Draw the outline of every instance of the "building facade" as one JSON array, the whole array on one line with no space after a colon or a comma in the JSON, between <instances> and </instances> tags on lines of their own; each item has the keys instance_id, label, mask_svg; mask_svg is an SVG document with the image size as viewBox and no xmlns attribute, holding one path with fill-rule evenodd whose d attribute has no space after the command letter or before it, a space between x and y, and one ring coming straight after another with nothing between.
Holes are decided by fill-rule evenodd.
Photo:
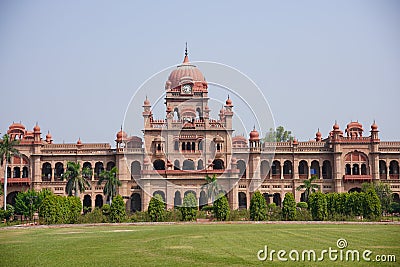
<instances>
[{"instance_id":1,"label":"building facade","mask_svg":"<svg viewBox=\"0 0 400 267\"><path fill-rule=\"evenodd\" d=\"M296 140L288 142L263 142L255 128L249 134L249 138L242 136L235 136L231 118L235 115L232 101L228 96L224 106L220 111L216 118L212 118L208 103L208 85L201 71L190 62L186 53L183 63L170 73L165 86L165 105L166 115L158 119L154 117L149 99L144 100L142 113L144 122L143 137L129 136L121 129L116 136L116 145L113 149L109 143L84 143L78 140L76 144L55 144L49 132L43 140L40 127L36 125L31 132L21 123L12 123L7 132L11 138L20 140L17 148L22 155L13 157L7 169L8 185L7 203L14 204L16 193L32 188L37 190L47 188L59 195L65 195L66 181L62 178L68 161L80 162L81 166L92 170L92 174L88 178L92 186L79 196L85 207L101 207L107 200L103 194L103 186L97 184L101 172L116 166L118 170L118 177L122 184L118 190L125 200L127 211L146 210L151 197L156 194L161 194L168 209L180 205L184 196L190 192L194 193L200 206L210 203L204 183L206 175L216 175L221 189L227 196L232 209L249 208L251 194L259 189L269 203L273 202L280 206L286 192L294 193L297 202L302 200L302 192L295 189L314 174L318 177L316 181L322 192L346 192L360 189L362 183L379 181L389 184L394 194L395 201L399 201L400 187L399 170L400 156L400 141L380 141L378 127L375 122L366 131L359 122L350 122L343 131L336 122L327 137L323 138L319 130L313 140L303 142ZM4 182L4 164L0 169L1 182Z\"/></svg>"}]
</instances>

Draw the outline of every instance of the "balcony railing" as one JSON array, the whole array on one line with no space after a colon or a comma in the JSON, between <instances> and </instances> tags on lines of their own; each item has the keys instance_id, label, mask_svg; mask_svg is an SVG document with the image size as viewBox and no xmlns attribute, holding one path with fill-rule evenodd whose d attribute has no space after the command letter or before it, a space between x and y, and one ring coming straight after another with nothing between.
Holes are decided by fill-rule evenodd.
<instances>
[{"instance_id":1,"label":"balcony railing","mask_svg":"<svg viewBox=\"0 0 400 267\"><path fill-rule=\"evenodd\" d=\"M29 178L7 178L7 184L29 184L31 183L31 179ZM0 179L1 183L4 183L4 178L2 178Z\"/></svg>"},{"instance_id":2,"label":"balcony railing","mask_svg":"<svg viewBox=\"0 0 400 267\"><path fill-rule=\"evenodd\" d=\"M343 177L345 181L348 180L356 180L367 181L371 181L372 179L372 175L344 175Z\"/></svg>"}]
</instances>

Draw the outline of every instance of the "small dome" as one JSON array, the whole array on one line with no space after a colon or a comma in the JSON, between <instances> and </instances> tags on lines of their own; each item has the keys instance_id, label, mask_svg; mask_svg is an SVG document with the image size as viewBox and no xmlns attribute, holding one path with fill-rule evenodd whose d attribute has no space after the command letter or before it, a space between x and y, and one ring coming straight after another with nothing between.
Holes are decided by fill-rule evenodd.
<instances>
[{"instance_id":1,"label":"small dome","mask_svg":"<svg viewBox=\"0 0 400 267\"><path fill-rule=\"evenodd\" d=\"M375 131L378 130L378 126L375 122L375 120L371 126L371 130Z\"/></svg>"},{"instance_id":2,"label":"small dome","mask_svg":"<svg viewBox=\"0 0 400 267\"><path fill-rule=\"evenodd\" d=\"M295 137L293 140L293 145L298 145L298 141Z\"/></svg>"},{"instance_id":3,"label":"small dome","mask_svg":"<svg viewBox=\"0 0 400 267\"><path fill-rule=\"evenodd\" d=\"M260 139L259 136L259 135L258 131L254 128L250 133L250 140L253 141L253 140L255 141Z\"/></svg>"},{"instance_id":4,"label":"small dome","mask_svg":"<svg viewBox=\"0 0 400 267\"><path fill-rule=\"evenodd\" d=\"M173 110L172 106L168 105L166 112L169 113L171 113Z\"/></svg>"},{"instance_id":5,"label":"small dome","mask_svg":"<svg viewBox=\"0 0 400 267\"><path fill-rule=\"evenodd\" d=\"M23 124L19 123L13 123L13 124L9 126L10 131L12 129L16 129L25 130L25 126Z\"/></svg>"},{"instance_id":6,"label":"small dome","mask_svg":"<svg viewBox=\"0 0 400 267\"><path fill-rule=\"evenodd\" d=\"M333 126L333 130L339 130L339 126L335 120L335 124Z\"/></svg>"},{"instance_id":7,"label":"small dome","mask_svg":"<svg viewBox=\"0 0 400 267\"><path fill-rule=\"evenodd\" d=\"M239 136L234 136L232 139L232 141L233 143L238 142L242 142L247 143L247 139L243 136L241 135L237 135Z\"/></svg>"},{"instance_id":8,"label":"small dome","mask_svg":"<svg viewBox=\"0 0 400 267\"><path fill-rule=\"evenodd\" d=\"M144 101L144 106L150 106L151 104L146 95L146 99Z\"/></svg>"},{"instance_id":9,"label":"small dome","mask_svg":"<svg viewBox=\"0 0 400 267\"><path fill-rule=\"evenodd\" d=\"M117 140L120 141L123 139L126 139L127 135L126 132L125 132L121 129L116 135Z\"/></svg>"},{"instance_id":10,"label":"small dome","mask_svg":"<svg viewBox=\"0 0 400 267\"><path fill-rule=\"evenodd\" d=\"M80 138L79 138L77 142L77 145L82 145L82 142Z\"/></svg>"},{"instance_id":11,"label":"small dome","mask_svg":"<svg viewBox=\"0 0 400 267\"><path fill-rule=\"evenodd\" d=\"M53 139L52 138L52 136L49 131L48 134L46 136L46 141L49 140Z\"/></svg>"},{"instance_id":12,"label":"small dome","mask_svg":"<svg viewBox=\"0 0 400 267\"><path fill-rule=\"evenodd\" d=\"M321 132L319 130L319 128L316 134L316 141L321 141L322 137L321 139L322 135Z\"/></svg>"},{"instance_id":13,"label":"small dome","mask_svg":"<svg viewBox=\"0 0 400 267\"><path fill-rule=\"evenodd\" d=\"M232 106L232 101L229 97L228 95L228 99L226 101L226 105L228 106Z\"/></svg>"},{"instance_id":14,"label":"small dome","mask_svg":"<svg viewBox=\"0 0 400 267\"><path fill-rule=\"evenodd\" d=\"M41 129L37 123L33 129L35 134L36 133L40 133Z\"/></svg>"}]
</instances>

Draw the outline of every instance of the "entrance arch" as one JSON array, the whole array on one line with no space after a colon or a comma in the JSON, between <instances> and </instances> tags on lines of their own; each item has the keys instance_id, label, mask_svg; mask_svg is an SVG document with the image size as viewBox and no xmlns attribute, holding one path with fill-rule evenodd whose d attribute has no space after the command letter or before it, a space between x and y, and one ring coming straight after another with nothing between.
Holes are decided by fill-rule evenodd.
<instances>
[{"instance_id":1,"label":"entrance arch","mask_svg":"<svg viewBox=\"0 0 400 267\"><path fill-rule=\"evenodd\" d=\"M84 213L90 212L92 209L91 196L89 195L85 195L83 201L83 209Z\"/></svg>"},{"instance_id":2,"label":"entrance arch","mask_svg":"<svg viewBox=\"0 0 400 267\"><path fill-rule=\"evenodd\" d=\"M130 208L131 212L141 211L141 197L139 193L133 193L131 196L131 206Z\"/></svg>"},{"instance_id":3,"label":"entrance arch","mask_svg":"<svg viewBox=\"0 0 400 267\"><path fill-rule=\"evenodd\" d=\"M239 205L239 209L247 209L247 198L246 193L242 192L240 192L238 193Z\"/></svg>"}]
</instances>

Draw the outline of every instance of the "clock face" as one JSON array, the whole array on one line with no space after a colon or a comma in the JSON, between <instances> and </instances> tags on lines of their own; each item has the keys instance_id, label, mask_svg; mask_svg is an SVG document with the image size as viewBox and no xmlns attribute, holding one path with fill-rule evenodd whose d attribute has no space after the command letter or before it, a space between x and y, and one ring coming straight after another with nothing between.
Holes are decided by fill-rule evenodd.
<instances>
[{"instance_id":1,"label":"clock face","mask_svg":"<svg viewBox=\"0 0 400 267\"><path fill-rule=\"evenodd\" d=\"M191 94L192 92L192 86L190 84L186 84L182 86L182 93L187 94Z\"/></svg>"}]
</instances>

